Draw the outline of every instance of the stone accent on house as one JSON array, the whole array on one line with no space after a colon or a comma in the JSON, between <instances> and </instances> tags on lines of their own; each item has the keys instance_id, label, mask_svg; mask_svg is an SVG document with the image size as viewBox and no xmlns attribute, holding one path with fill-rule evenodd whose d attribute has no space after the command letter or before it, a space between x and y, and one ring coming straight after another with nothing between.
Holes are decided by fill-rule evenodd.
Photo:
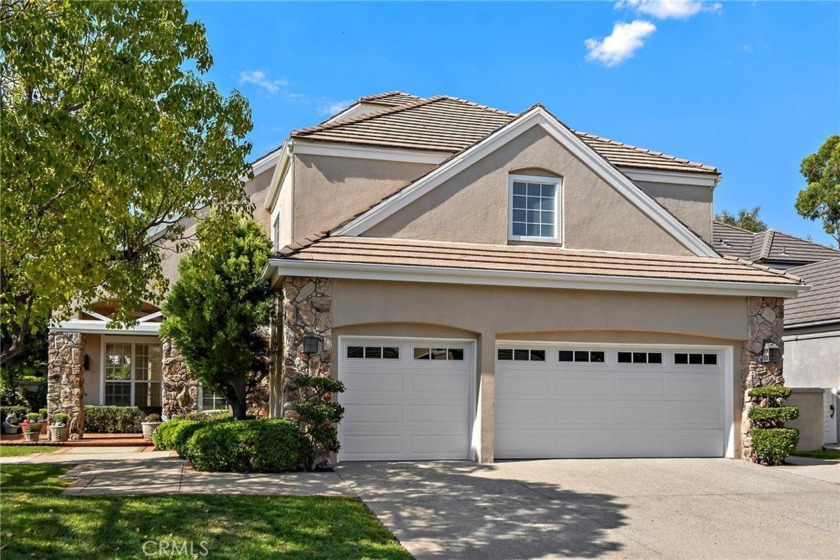
<instances>
[{"instance_id":1,"label":"stone accent on house","mask_svg":"<svg viewBox=\"0 0 840 560\"><path fill-rule=\"evenodd\" d=\"M198 411L198 384L188 370L182 356L175 343L170 339L162 340L162 402L163 414L169 417L176 415Z\"/></svg>"},{"instance_id":2,"label":"stone accent on house","mask_svg":"<svg viewBox=\"0 0 840 560\"><path fill-rule=\"evenodd\" d=\"M784 385L783 360L776 363L761 363L760 359L765 341L770 340L778 346L783 356L784 298L775 298L748 297L747 303L749 338L742 343L741 360L741 385L744 392L744 404L741 421L741 455L743 459L754 460L751 437L751 424L747 414L753 405L746 393L751 389L760 386Z\"/></svg>"},{"instance_id":3,"label":"stone accent on house","mask_svg":"<svg viewBox=\"0 0 840 560\"><path fill-rule=\"evenodd\" d=\"M63 412L70 416L70 439L79 439L83 437L84 431L84 374L83 370L84 352L84 335L80 333L58 332L50 332L48 340L48 394L47 401L48 415L51 421L56 413Z\"/></svg>"},{"instance_id":4,"label":"stone accent on house","mask_svg":"<svg viewBox=\"0 0 840 560\"><path fill-rule=\"evenodd\" d=\"M297 392L292 382L295 377L302 374L329 377L332 355L332 280L323 278L287 277L283 283L282 338L281 360L282 365L281 384L283 392L283 416L292 419L296 416L290 407L298 397ZM319 336L324 340L321 352L313 354L303 353L303 336L311 333Z\"/></svg>"},{"instance_id":5,"label":"stone accent on house","mask_svg":"<svg viewBox=\"0 0 840 560\"><path fill-rule=\"evenodd\" d=\"M269 396L270 392L269 383L269 376L265 375L259 384L248 393L246 398L247 406L247 415L258 418L267 418L269 415Z\"/></svg>"}]
</instances>

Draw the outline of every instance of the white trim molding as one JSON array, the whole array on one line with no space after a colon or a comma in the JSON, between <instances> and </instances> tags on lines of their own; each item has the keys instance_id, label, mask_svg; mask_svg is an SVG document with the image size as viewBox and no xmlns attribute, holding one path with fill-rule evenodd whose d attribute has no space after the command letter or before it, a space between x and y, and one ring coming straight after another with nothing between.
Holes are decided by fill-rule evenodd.
<instances>
[{"instance_id":1,"label":"white trim molding","mask_svg":"<svg viewBox=\"0 0 840 560\"><path fill-rule=\"evenodd\" d=\"M720 175L665 171L658 171L625 167L619 167L619 170L632 180L655 183L660 183L676 185L682 185L715 188L721 179Z\"/></svg>"},{"instance_id":2,"label":"white trim molding","mask_svg":"<svg viewBox=\"0 0 840 560\"><path fill-rule=\"evenodd\" d=\"M383 161L393 161L409 163L421 163L438 165L451 156L451 153L434 151L401 149L339 143L296 140L294 144L294 153L300 155L314 155Z\"/></svg>"},{"instance_id":3,"label":"white trim molding","mask_svg":"<svg viewBox=\"0 0 840 560\"><path fill-rule=\"evenodd\" d=\"M291 141L286 141L281 148L278 154L279 158L270 182L262 207L272 213L278 195L280 186L285 175L291 167L291 157L292 151Z\"/></svg>"},{"instance_id":4,"label":"white trim molding","mask_svg":"<svg viewBox=\"0 0 840 560\"><path fill-rule=\"evenodd\" d=\"M280 159L282 147L276 149L272 152L256 161L251 164L253 175L255 177L266 171L276 165Z\"/></svg>"},{"instance_id":5,"label":"white trim molding","mask_svg":"<svg viewBox=\"0 0 840 560\"><path fill-rule=\"evenodd\" d=\"M161 323L141 322L132 327L122 328L117 328L109 327L110 321L77 319L60 322L50 327L50 332L65 332L78 333L101 334L113 334L143 336L157 336L160 328Z\"/></svg>"},{"instance_id":6,"label":"white trim molding","mask_svg":"<svg viewBox=\"0 0 840 560\"><path fill-rule=\"evenodd\" d=\"M517 241L524 241L540 243L562 243L564 236L563 203L563 179L559 177L537 176L517 174L510 174L508 180L508 240ZM554 187L554 198L552 211L554 215L553 236L542 236L516 235L513 230L514 220L514 182L525 183L535 183Z\"/></svg>"},{"instance_id":7,"label":"white trim molding","mask_svg":"<svg viewBox=\"0 0 840 560\"><path fill-rule=\"evenodd\" d=\"M463 269L439 267L326 262L285 259L270 259L263 276L270 276L273 286L282 276L298 276L389 281L509 286L540 288L693 294L740 296L757 296L792 298L811 288L801 284L769 284L765 283L670 279L666 278L647 278L513 271Z\"/></svg>"},{"instance_id":8,"label":"white trim molding","mask_svg":"<svg viewBox=\"0 0 840 560\"><path fill-rule=\"evenodd\" d=\"M441 165L429 173L335 231L334 235L358 236L464 170L518 136L535 126L539 126L608 183L682 245L698 256L719 257L712 247L695 234L662 206L645 193L626 176L587 145L575 134L541 106L536 106L481 141Z\"/></svg>"}]
</instances>

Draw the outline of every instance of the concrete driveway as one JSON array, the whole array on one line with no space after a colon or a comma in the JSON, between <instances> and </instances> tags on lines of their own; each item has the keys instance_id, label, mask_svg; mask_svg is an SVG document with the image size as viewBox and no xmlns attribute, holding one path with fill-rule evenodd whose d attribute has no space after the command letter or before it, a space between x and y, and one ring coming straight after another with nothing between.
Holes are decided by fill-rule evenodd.
<instances>
[{"instance_id":1,"label":"concrete driveway","mask_svg":"<svg viewBox=\"0 0 840 560\"><path fill-rule=\"evenodd\" d=\"M343 463L337 472L418 560L427 558L540 559L565 557L678 558L840 558L840 485L778 469L762 467L742 461L719 459L639 459L631 460L555 460L508 462L485 466L467 462Z\"/></svg>"}]
</instances>

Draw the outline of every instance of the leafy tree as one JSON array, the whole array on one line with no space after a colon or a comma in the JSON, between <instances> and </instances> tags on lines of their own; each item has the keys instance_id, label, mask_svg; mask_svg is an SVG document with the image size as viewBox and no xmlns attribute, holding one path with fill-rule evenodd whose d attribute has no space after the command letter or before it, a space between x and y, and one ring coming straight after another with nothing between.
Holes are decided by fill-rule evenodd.
<instances>
[{"instance_id":1,"label":"leafy tree","mask_svg":"<svg viewBox=\"0 0 840 560\"><path fill-rule=\"evenodd\" d=\"M808 183L807 187L799 192L795 205L797 212L802 216L810 220L821 220L824 231L834 238L840 248L840 136L832 134L822 145L817 152L809 155L802 160L800 170Z\"/></svg>"},{"instance_id":2,"label":"leafy tree","mask_svg":"<svg viewBox=\"0 0 840 560\"><path fill-rule=\"evenodd\" d=\"M752 232L759 232L767 230L767 224L759 217L760 207L756 206L752 210L746 209L740 209L736 216L725 210L715 217L717 221L743 229Z\"/></svg>"},{"instance_id":3,"label":"leafy tree","mask_svg":"<svg viewBox=\"0 0 840 560\"><path fill-rule=\"evenodd\" d=\"M165 319L160 330L162 337L171 337L178 346L190 371L206 386L223 393L236 419L246 418L246 395L258 386L268 371L268 345L266 335L273 305L273 296L267 280L261 277L273 245L254 219L243 219L233 213L217 212L197 225L197 247L179 263L180 278L174 283L163 308Z\"/></svg>"},{"instance_id":4,"label":"leafy tree","mask_svg":"<svg viewBox=\"0 0 840 560\"><path fill-rule=\"evenodd\" d=\"M237 91L224 98L213 84L200 78L213 64L202 24L190 21L182 2L93 2L1 0L0 9L0 157L2 234L0 238L0 313L4 336L1 363L23 352L33 330L55 312L58 318L105 296L120 302L114 325L133 323L132 313L144 299L156 302L167 288L161 269L161 246L183 251L187 243L182 220L196 215L209 202L243 208L249 203L241 187L241 177L250 173L246 158L251 146L243 140L252 127L249 105Z\"/></svg>"}]
</instances>

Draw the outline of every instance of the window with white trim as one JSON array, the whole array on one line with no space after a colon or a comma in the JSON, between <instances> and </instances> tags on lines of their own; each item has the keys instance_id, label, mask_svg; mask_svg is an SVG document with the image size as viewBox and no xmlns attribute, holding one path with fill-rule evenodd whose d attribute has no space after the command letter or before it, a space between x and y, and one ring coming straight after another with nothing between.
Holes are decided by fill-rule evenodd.
<instances>
[{"instance_id":1,"label":"window with white trim","mask_svg":"<svg viewBox=\"0 0 840 560\"><path fill-rule=\"evenodd\" d=\"M273 221L272 228L272 237L273 247L276 251L280 249L280 213L279 210Z\"/></svg>"},{"instance_id":2,"label":"window with white trim","mask_svg":"<svg viewBox=\"0 0 840 560\"><path fill-rule=\"evenodd\" d=\"M520 349L498 349L497 354L497 359L501 361L517 361L540 362L546 362L546 351L543 349Z\"/></svg>"},{"instance_id":3,"label":"window with white trim","mask_svg":"<svg viewBox=\"0 0 840 560\"><path fill-rule=\"evenodd\" d=\"M161 391L162 357L160 344L152 344L124 342L107 342L105 349L104 372L104 405L125 406L156 407L161 406Z\"/></svg>"},{"instance_id":4,"label":"window with white trim","mask_svg":"<svg viewBox=\"0 0 840 560\"><path fill-rule=\"evenodd\" d=\"M200 408L201 412L221 412L229 410L229 406L225 398L221 392L207 388L203 385L199 385L200 394L199 398Z\"/></svg>"},{"instance_id":5,"label":"window with white trim","mask_svg":"<svg viewBox=\"0 0 840 560\"><path fill-rule=\"evenodd\" d=\"M561 189L562 183L559 178L519 175L511 175L509 185L509 227L508 236L510 240L561 242Z\"/></svg>"}]
</instances>

